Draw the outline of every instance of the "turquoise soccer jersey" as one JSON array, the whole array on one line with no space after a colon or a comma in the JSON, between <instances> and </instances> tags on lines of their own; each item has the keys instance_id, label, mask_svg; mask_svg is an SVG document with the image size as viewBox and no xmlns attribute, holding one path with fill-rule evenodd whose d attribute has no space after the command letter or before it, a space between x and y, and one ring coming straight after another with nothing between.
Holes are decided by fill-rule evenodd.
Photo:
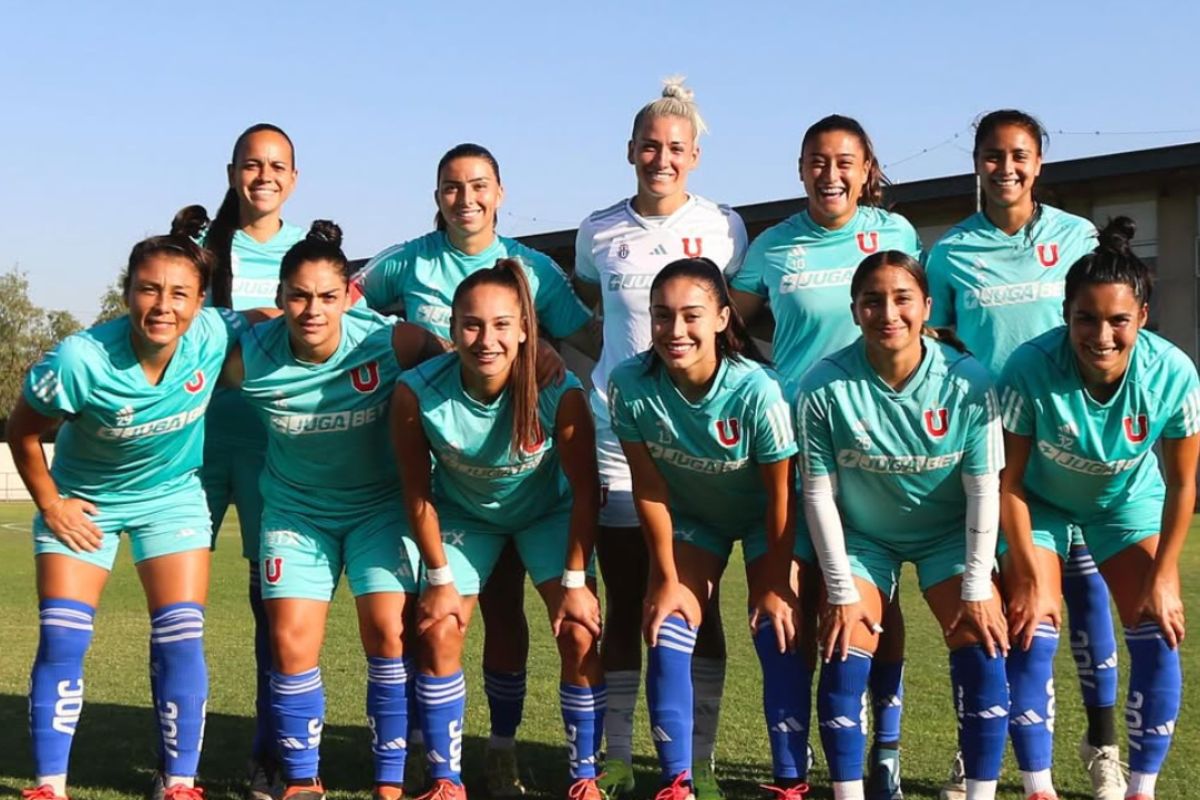
<instances>
[{"instance_id":1,"label":"turquoise soccer jersey","mask_svg":"<svg viewBox=\"0 0 1200 800\"><path fill-rule=\"evenodd\" d=\"M933 302L931 320L932 325L952 325L967 348L997 377L1011 354L1020 344L1063 323L1062 303L1065 277L1071 266L1096 247L1096 230L1091 221L1042 204L1038 217L1023 229L1010 236L995 226L983 212L974 214L950 230L931 249L925 262Z\"/></svg>"},{"instance_id":2,"label":"turquoise soccer jersey","mask_svg":"<svg viewBox=\"0 0 1200 800\"><path fill-rule=\"evenodd\" d=\"M833 231L816 224L805 210L760 233L751 245L743 266L731 283L732 288L767 298L776 321L773 348L773 361L791 396L804 374L820 359L852 342L859 334L850 312L850 284L854 271L865 257L882 250L898 250L919 258L921 246L914 227L903 217L877 208L863 206L845 226Z\"/></svg>"},{"instance_id":3,"label":"turquoise soccer jersey","mask_svg":"<svg viewBox=\"0 0 1200 800\"><path fill-rule=\"evenodd\" d=\"M388 415L392 390L400 371L392 345L393 321L364 308L353 308L342 317L342 334L336 351L325 363L305 363L293 357L285 318L281 317L255 326L240 338L245 371L242 392L264 421L268 432L267 461L260 483L266 506L335 520L358 517L375 504L400 503L400 487L390 441Z\"/></svg>"},{"instance_id":4,"label":"turquoise soccer jersey","mask_svg":"<svg viewBox=\"0 0 1200 800\"><path fill-rule=\"evenodd\" d=\"M1152 447L1159 438L1184 438L1200 432L1200 387L1195 366L1183 352L1159 336L1143 330L1131 352L1127 372L1116 394L1103 404L1094 400L1083 386L1066 326L1060 326L1018 347L1006 365L1000 383L1004 429L1034 440L1023 483L1031 495L1069 514L1079 525L1100 519L1134 503L1163 500L1166 491ZM1157 518L1145 522L1157 527Z\"/></svg>"},{"instance_id":5,"label":"turquoise soccer jersey","mask_svg":"<svg viewBox=\"0 0 1200 800\"><path fill-rule=\"evenodd\" d=\"M238 228L233 234L230 254L232 307L237 311L260 307L275 307L281 261L290 248L306 237L306 231L300 227L283 222L278 232L266 242L260 242ZM210 305L212 300L211 292L207 299Z\"/></svg>"},{"instance_id":6,"label":"turquoise soccer jersey","mask_svg":"<svg viewBox=\"0 0 1200 800\"><path fill-rule=\"evenodd\" d=\"M501 258L516 258L525 266L539 323L552 337L564 337L576 332L589 321L591 314L574 293L565 274L549 257L512 239L498 236L484 252L469 256L451 245L444 232L435 231L384 251L365 266L356 281L370 307L382 309L401 304L405 319L426 328L442 338L450 339L451 304L455 290L466 277L479 270L492 267Z\"/></svg>"},{"instance_id":7,"label":"turquoise soccer jersey","mask_svg":"<svg viewBox=\"0 0 1200 800\"><path fill-rule=\"evenodd\" d=\"M68 337L28 371L23 395L33 410L45 416L66 419L57 437L52 474L61 492L102 505L108 500L129 501L130 495L163 496L199 484L196 472L201 463L204 437L203 418L227 352L245 326L243 317L227 310L202 309L177 343L175 352L157 385L150 385L133 349L131 323L125 316Z\"/></svg>"},{"instance_id":8,"label":"turquoise soccer jersey","mask_svg":"<svg viewBox=\"0 0 1200 800\"><path fill-rule=\"evenodd\" d=\"M456 353L446 353L403 373L399 380L411 389L419 402L422 425L434 458L433 490L436 504L447 503L465 515L516 530L570 503L570 489L560 466L555 437L557 412L562 396L570 390L582 390L579 380L569 372L563 382L538 391L538 414L543 436L536 446L522 447L514 454L511 447L513 416L510 393L506 390L493 403L482 403L469 395L462 384L460 359Z\"/></svg>"},{"instance_id":9,"label":"turquoise soccer jersey","mask_svg":"<svg viewBox=\"0 0 1200 800\"><path fill-rule=\"evenodd\" d=\"M961 476L994 473L1003 467L1003 447L997 403L987 371L978 361L946 344L927 338L922 362L910 380L898 392L885 383L868 362L863 339L823 359L803 380L797 402L797 433L802 446L801 467L804 477L837 476L837 505L848 534L853 531L887 544L917 544L952 534L965 535L966 500Z\"/></svg>"},{"instance_id":10,"label":"turquoise soccer jersey","mask_svg":"<svg viewBox=\"0 0 1200 800\"><path fill-rule=\"evenodd\" d=\"M661 365L648 370L649 350L622 362L610 374L608 397L613 432L623 441L644 443L669 489L669 509L737 536L763 522L768 497L757 466L790 458L798 451L789 412L776 376L762 365L749 360L722 358L710 391L695 404L683 397Z\"/></svg>"}]
</instances>

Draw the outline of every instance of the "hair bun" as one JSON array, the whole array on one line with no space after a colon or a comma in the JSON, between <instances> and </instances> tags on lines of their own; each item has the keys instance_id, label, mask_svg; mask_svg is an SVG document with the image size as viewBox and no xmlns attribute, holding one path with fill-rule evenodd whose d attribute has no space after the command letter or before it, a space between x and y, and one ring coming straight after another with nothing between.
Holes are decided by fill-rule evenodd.
<instances>
[{"instance_id":1,"label":"hair bun","mask_svg":"<svg viewBox=\"0 0 1200 800\"><path fill-rule=\"evenodd\" d=\"M194 239L198 239L211 222L204 206L198 205L190 205L183 208L176 214L171 223L170 234Z\"/></svg>"},{"instance_id":2,"label":"hair bun","mask_svg":"<svg viewBox=\"0 0 1200 800\"><path fill-rule=\"evenodd\" d=\"M663 82L664 86L661 97L678 99L683 102L692 102L694 98L694 92L684 85L686 78L681 75L677 75L666 78Z\"/></svg>"},{"instance_id":3,"label":"hair bun","mask_svg":"<svg viewBox=\"0 0 1200 800\"><path fill-rule=\"evenodd\" d=\"M1131 245L1136 233L1136 224L1133 219L1127 216L1122 215L1111 219L1098 234L1099 246L1117 253L1130 253Z\"/></svg>"},{"instance_id":4,"label":"hair bun","mask_svg":"<svg viewBox=\"0 0 1200 800\"><path fill-rule=\"evenodd\" d=\"M332 221L328 220L315 220L312 224L309 231L306 236L306 240L331 244L340 248L343 238L342 229Z\"/></svg>"}]
</instances>

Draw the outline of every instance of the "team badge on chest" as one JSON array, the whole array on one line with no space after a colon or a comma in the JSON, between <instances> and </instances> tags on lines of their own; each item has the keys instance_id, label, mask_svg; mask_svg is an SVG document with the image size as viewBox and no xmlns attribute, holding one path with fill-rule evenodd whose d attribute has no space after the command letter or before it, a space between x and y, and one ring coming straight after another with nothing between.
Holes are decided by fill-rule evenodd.
<instances>
[{"instance_id":1,"label":"team badge on chest","mask_svg":"<svg viewBox=\"0 0 1200 800\"><path fill-rule=\"evenodd\" d=\"M702 238L698 237L693 238L689 237L682 237L682 248L686 257L691 258L700 258L702 254Z\"/></svg>"},{"instance_id":2,"label":"team badge on chest","mask_svg":"<svg viewBox=\"0 0 1200 800\"><path fill-rule=\"evenodd\" d=\"M1058 243L1036 244L1036 251L1039 262L1046 268L1050 268L1056 265L1059 260L1059 248Z\"/></svg>"},{"instance_id":3,"label":"team badge on chest","mask_svg":"<svg viewBox=\"0 0 1200 800\"><path fill-rule=\"evenodd\" d=\"M860 232L856 234L857 245L862 253L869 255L874 253L879 249L878 232L874 231L868 232Z\"/></svg>"},{"instance_id":4,"label":"team badge on chest","mask_svg":"<svg viewBox=\"0 0 1200 800\"><path fill-rule=\"evenodd\" d=\"M1140 414L1135 416L1126 416L1123 420L1123 426L1125 435L1129 442L1136 444L1146 440L1148 433L1148 420L1146 414Z\"/></svg>"},{"instance_id":5,"label":"team badge on chest","mask_svg":"<svg viewBox=\"0 0 1200 800\"><path fill-rule=\"evenodd\" d=\"M205 373L201 370L196 370L190 380L184 383L184 389L190 394L196 394L203 390L206 382Z\"/></svg>"},{"instance_id":6,"label":"team badge on chest","mask_svg":"<svg viewBox=\"0 0 1200 800\"><path fill-rule=\"evenodd\" d=\"M360 366L350 371L350 379L353 387L357 392L365 394L373 392L379 386L380 382L377 362L373 361L365 365Z\"/></svg>"},{"instance_id":7,"label":"team badge on chest","mask_svg":"<svg viewBox=\"0 0 1200 800\"><path fill-rule=\"evenodd\" d=\"M925 411L923 417L925 430L928 435L937 441L942 438L948 433L948 412L946 408L938 408Z\"/></svg>"},{"instance_id":8,"label":"team badge on chest","mask_svg":"<svg viewBox=\"0 0 1200 800\"><path fill-rule=\"evenodd\" d=\"M738 444L740 440L740 421L736 418L727 418L715 421L716 436L718 441L725 447L732 447Z\"/></svg>"}]
</instances>

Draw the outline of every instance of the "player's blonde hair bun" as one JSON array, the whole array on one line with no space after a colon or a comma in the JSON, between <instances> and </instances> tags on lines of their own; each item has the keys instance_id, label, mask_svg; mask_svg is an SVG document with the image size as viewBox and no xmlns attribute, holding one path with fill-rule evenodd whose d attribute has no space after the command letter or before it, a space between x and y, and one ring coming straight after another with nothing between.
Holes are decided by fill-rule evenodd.
<instances>
[{"instance_id":1,"label":"player's blonde hair bun","mask_svg":"<svg viewBox=\"0 0 1200 800\"><path fill-rule=\"evenodd\" d=\"M700 114L694 99L694 91L685 85L685 77L680 74L664 79L662 92L660 97L642 107L635 116L633 127L632 138L637 138L638 132L645 121L653 117L674 116L685 118L691 122L697 140L701 134L708 132L708 128Z\"/></svg>"}]
</instances>

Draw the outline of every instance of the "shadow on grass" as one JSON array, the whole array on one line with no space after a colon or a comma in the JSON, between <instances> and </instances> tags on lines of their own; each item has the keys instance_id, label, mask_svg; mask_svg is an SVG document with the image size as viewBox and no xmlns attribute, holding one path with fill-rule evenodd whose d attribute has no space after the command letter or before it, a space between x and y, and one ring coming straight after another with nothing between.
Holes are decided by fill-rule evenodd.
<instances>
[{"instance_id":1,"label":"shadow on grass","mask_svg":"<svg viewBox=\"0 0 1200 800\"><path fill-rule=\"evenodd\" d=\"M72 796L85 799L92 795L114 793L145 796L156 762L157 734L150 708L86 702L72 749L70 780ZM207 718L199 780L209 799L241 798L245 784L247 756L254 731L252 718L211 712ZM374 782L369 730L364 726L325 726L321 749L321 774L326 787L336 795L355 794L369 796ZM22 786L32 784L32 758L27 727L27 699L23 696L0 694L0 778ZM565 746L554 746L537 742L520 742L521 778L533 797L564 797L568 782ZM485 737L464 737L464 778L469 790L485 795L483 769ZM0 797L17 795L16 791L0 785Z\"/></svg>"}]
</instances>

